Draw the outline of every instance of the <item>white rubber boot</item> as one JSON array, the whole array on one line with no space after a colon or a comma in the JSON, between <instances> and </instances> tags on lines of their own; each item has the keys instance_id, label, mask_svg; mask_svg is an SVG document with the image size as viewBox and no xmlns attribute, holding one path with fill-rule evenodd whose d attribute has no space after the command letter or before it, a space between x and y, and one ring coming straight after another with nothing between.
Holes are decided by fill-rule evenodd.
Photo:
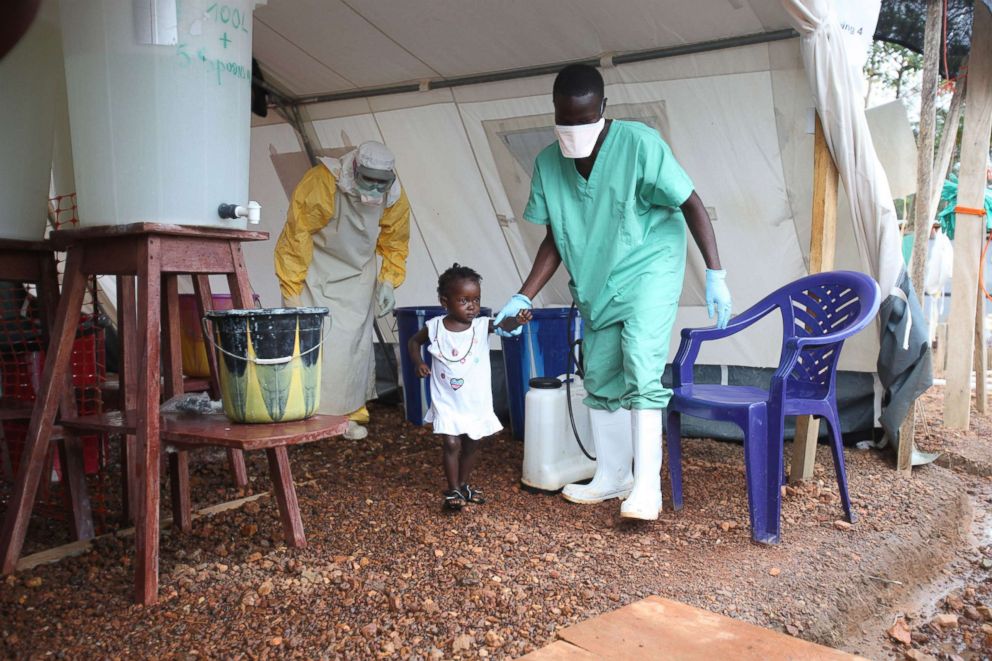
<instances>
[{"instance_id":1,"label":"white rubber boot","mask_svg":"<svg viewBox=\"0 0 992 661\"><path fill-rule=\"evenodd\" d=\"M368 436L368 432L367 428L349 419L347 429L343 435L344 438L350 440L360 440L364 439Z\"/></svg>"},{"instance_id":2,"label":"white rubber boot","mask_svg":"<svg viewBox=\"0 0 992 661\"><path fill-rule=\"evenodd\" d=\"M614 412L592 409L589 413L597 464L595 474L591 482L587 484L574 484L566 485L562 492L564 498L571 502L582 504L592 504L615 498L625 498L629 493L633 484L633 478L631 470L632 458L630 410L619 409Z\"/></svg>"},{"instance_id":3,"label":"white rubber boot","mask_svg":"<svg viewBox=\"0 0 992 661\"><path fill-rule=\"evenodd\" d=\"M634 483L631 493L621 506L621 517L625 518L647 520L656 520L662 507L661 482L660 474L662 463L662 409L642 409L632 411L632 444L634 455Z\"/></svg>"}]
</instances>

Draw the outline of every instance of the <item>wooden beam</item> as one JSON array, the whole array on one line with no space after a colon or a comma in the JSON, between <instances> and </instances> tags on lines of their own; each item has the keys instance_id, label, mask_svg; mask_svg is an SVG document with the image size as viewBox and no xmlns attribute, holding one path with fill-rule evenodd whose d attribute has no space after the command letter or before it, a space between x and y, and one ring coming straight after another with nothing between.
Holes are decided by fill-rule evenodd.
<instances>
[{"instance_id":1,"label":"wooden beam","mask_svg":"<svg viewBox=\"0 0 992 661\"><path fill-rule=\"evenodd\" d=\"M985 217L958 212L956 219L952 289L944 413L944 426L955 431L968 429L970 424L971 392L970 381L973 368L979 265L985 226ZM985 175L992 128L992 13L984 2L976 2L975 7L965 106L965 118L961 149L961 162L957 203L961 208L982 209L984 204Z\"/></svg>"},{"instance_id":2,"label":"wooden beam","mask_svg":"<svg viewBox=\"0 0 992 661\"><path fill-rule=\"evenodd\" d=\"M924 42L924 62L921 89L921 103L918 145L916 198L914 220L914 241L910 267L911 282L916 295L922 304L924 297L924 280L930 230L935 212L930 209L933 185L937 85L939 80L939 62L941 39L943 0L928 0ZM914 402L900 428L896 466L898 472L908 475L912 468L912 452L915 442L916 403Z\"/></svg>"},{"instance_id":3,"label":"wooden beam","mask_svg":"<svg viewBox=\"0 0 992 661\"><path fill-rule=\"evenodd\" d=\"M938 209L944 181L949 173L949 168L954 149L957 144L958 130L962 113L962 104L966 90L967 80L964 76L955 83L954 91L946 117L944 126L934 161L934 172L933 170L929 215L931 219L935 218Z\"/></svg>"},{"instance_id":4,"label":"wooden beam","mask_svg":"<svg viewBox=\"0 0 992 661\"><path fill-rule=\"evenodd\" d=\"M975 330L975 347L974 356L976 385L975 398L975 405L978 413L984 415L988 410L988 382L987 378L988 362L988 353L985 341L985 306L986 300L981 289L978 295Z\"/></svg>"},{"instance_id":5,"label":"wooden beam","mask_svg":"<svg viewBox=\"0 0 992 661\"><path fill-rule=\"evenodd\" d=\"M918 138L916 199L914 218L914 241L911 262L911 277L914 290L922 302L925 270L929 235L934 216L930 210L932 191L932 177L934 166L934 153L937 87L939 76L939 64L943 0L928 0L925 31L924 62L921 89L919 134Z\"/></svg>"},{"instance_id":6,"label":"wooden beam","mask_svg":"<svg viewBox=\"0 0 992 661\"><path fill-rule=\"evenodd\" d=\"M838 183L838 172L826 141L821 121L817 114L815 122L813 175L813 199L809 263L809 274L830 270L834 267L836 245L836 230ZM796 422L790 476L790 481L797 482L812 478L819 430L819 420L811 416L798 416Z\"/></svg>"}]
</instances>

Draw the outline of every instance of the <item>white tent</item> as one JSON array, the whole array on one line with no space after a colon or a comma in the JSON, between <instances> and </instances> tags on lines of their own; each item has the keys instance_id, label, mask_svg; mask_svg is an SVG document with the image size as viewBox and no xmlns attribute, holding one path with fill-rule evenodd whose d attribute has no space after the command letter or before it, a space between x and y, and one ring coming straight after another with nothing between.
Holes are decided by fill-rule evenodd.
<instances>
[{"instance_id":1,"label":"white tent","mask_svg":"<svg viewBox=\"0 0 992 661\"><path fill-rule=\"evenodd\" d=\"M345 0L275 0L254 9L253 55L266 81L282 93L277 100L301 110L306 121L295 127L273 111L264 119L252 116L249 197L261 203L269 242L245 245L251 279L265 306L280 304L271 253L285 216L289 192L307 164L300 127L317 149L333 152L372 138L388 144L397 155L398 175L411 200L413 223L407 282L396 292L399 306L434 304L437 274L456 260L482 272L484 304L497 308L520 287L544 230L522 220L534 155L553 139L550 89L554 74L564 63L582 61L599 64L607 83L608 116L642 121L660 130L693 180L712 217L738 313L772 290L807 273L811 229L814 102L798 39L785 6L805 3L791 0L627 0L621 3L532 1L434 0L356 3ZM836 268L862 270L887 283L896 276L880 267L884 232L860 215L855 223L843 198L839 207ZM778 362L781 330L777 321L770 318L745 333L704 348L699 362L719 366L771 368ZM710 325L703 301L703 264L693 246L677 323L679 327ZM870 41L879 1L835 0L856 53ZM867 377L869 396L880 348L878 333L864 333L847 344L840 369ZM568 305L564 268L537 301L537 305ZM808 0L822 10L825 0Z\"/></svg>"},{"instance_id":2,"label":"white tent","mask_svg":"<svg viewBox=\"0 0 992 661\"><path fill-rule=\"evenodd\" d=\"M773 289L807 273L812 198L813 98L800 53L800 43L780 0L632 0L622 3L560 2L493 3L480 0L358 3L299 0L272 3L255 10L254 55L267 80L302 102L322 149L334 149L372 139L386 142L397 154L399 176L410 197L414 224L407 282L397 292L398 305L432 304L437 273L456 261L473 266L484 275L484 304L498 306L521 285L543 230L522 220L533 155L553 139L550 89L554 71L565 61L600 61L607 84L608 116L637 119L655 126L674 149L712 215L737 312ZM271 242L246 247L253 284L267 306L279 303L271 262L272 243L281 228L293 179L290 154L301 152L301 143L293 127L271 112L266 120L255 119L251 140L251 198L260 201ZM778 360L780 328L770 319L749 332L703 349L701 363L772 368ZM865 238L864 224L855 227L843 201L838 222L837 267L878 274L877 242ZM703 264L692 248L678 326L709 325L703 301ZM846 347L840 369L874 374L879 348L877 333L863 333ZM559 274L538 304L568 304L564 275ZM524 67L544 67L542 75L518 77ZM297 156L296 171L306 163Z\"/></svg>"},{"instance_id":3,"label":"white tent","mask_svg":"<svg viewBox=\"0 0 992 661\"><path fill-rule=\"evenodd\" d=\"M627 3L617 7L591 2L571 3L566 17L555 2L517 4L474 2L380 3L360 7L341 2L278 2L255 11L255 56L267 78L295 96L307 96L564 62L617 53L691 44L788 28L779 0ZM715 217L718 237L739 311L776 285L805 274L811 208L812 102L795 39L604 68L610 115L640 119L656 126L673 147ZM408 282L397 292L399 306L432 303L437 272L456 261L473 265L484 275L486 302L497 305L519 287L542 231L520 219L529 186L530 158L551 139L550 75L411 93L364 97L306 106L322 147L333 148L372 139L385 141L397 154L399 175L411 199L414 225ZM262 203L268 230L277 235L288 204L271 155L302 149L290 124L258 122L252 131L251 196ZM693 255L679 323L691 326L708 323L702 304L701 262ZM253 282L267 304L277 302L277 290L271 270L271 245L249 246ZM771 365L778 348L769 342L766 350L732 345L705 359L717 363ZM874 370L874 350L869 346L845 355L848 368ZM568 301L561 277L541 301L550 305ZM866 268L852 241L838 251L854 258L842 266Z\"/></svg>"}]
</instances>

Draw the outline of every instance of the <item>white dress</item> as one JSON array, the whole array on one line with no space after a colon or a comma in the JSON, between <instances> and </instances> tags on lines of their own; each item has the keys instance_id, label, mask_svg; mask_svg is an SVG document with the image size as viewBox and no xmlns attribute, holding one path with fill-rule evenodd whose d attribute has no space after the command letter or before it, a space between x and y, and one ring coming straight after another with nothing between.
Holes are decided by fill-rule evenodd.
<instances>
[{"instance_id":1,"label":"white dress","mask_svg":"<svg viewBox=\"0 0 992 661\"><path fill-rule=\"evenodd\" d=\"M431 374L431 406L424 420L431 423L436 434L458 435L465 434L476 440L499 432L503 428L493 410L488 334L490 317L477 317L470 328L464 331L452 332L445 328L442 317L435 317L426 322L430 344L426 347L432 357Z\"/></svg>"}]
</instances>

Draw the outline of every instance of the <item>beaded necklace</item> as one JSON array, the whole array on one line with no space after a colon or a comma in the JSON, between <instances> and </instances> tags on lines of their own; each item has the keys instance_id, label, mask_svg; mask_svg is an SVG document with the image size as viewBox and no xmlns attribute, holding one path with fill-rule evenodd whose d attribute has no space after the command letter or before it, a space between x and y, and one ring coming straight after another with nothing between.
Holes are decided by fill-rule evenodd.
<instances>
[{"instance_id":1,"label":"beaded necklace","mask_svg":"<svg viewBox=\"0 0 992 661\"><path fill-rule=\"evenodd\" d=\"M440 337L436 337L438 355L441 359L449 363L455 363L464 362L471 353L476 341L476 324L471 324L472 334L468 350L463 357L457 357L457 348L452 347L453 357L449 358L443 354L440 341ZM443 326L443 319L438 323L439 329L438 336L440 336L440 330Z\"/></svg>"}]
</instances>

